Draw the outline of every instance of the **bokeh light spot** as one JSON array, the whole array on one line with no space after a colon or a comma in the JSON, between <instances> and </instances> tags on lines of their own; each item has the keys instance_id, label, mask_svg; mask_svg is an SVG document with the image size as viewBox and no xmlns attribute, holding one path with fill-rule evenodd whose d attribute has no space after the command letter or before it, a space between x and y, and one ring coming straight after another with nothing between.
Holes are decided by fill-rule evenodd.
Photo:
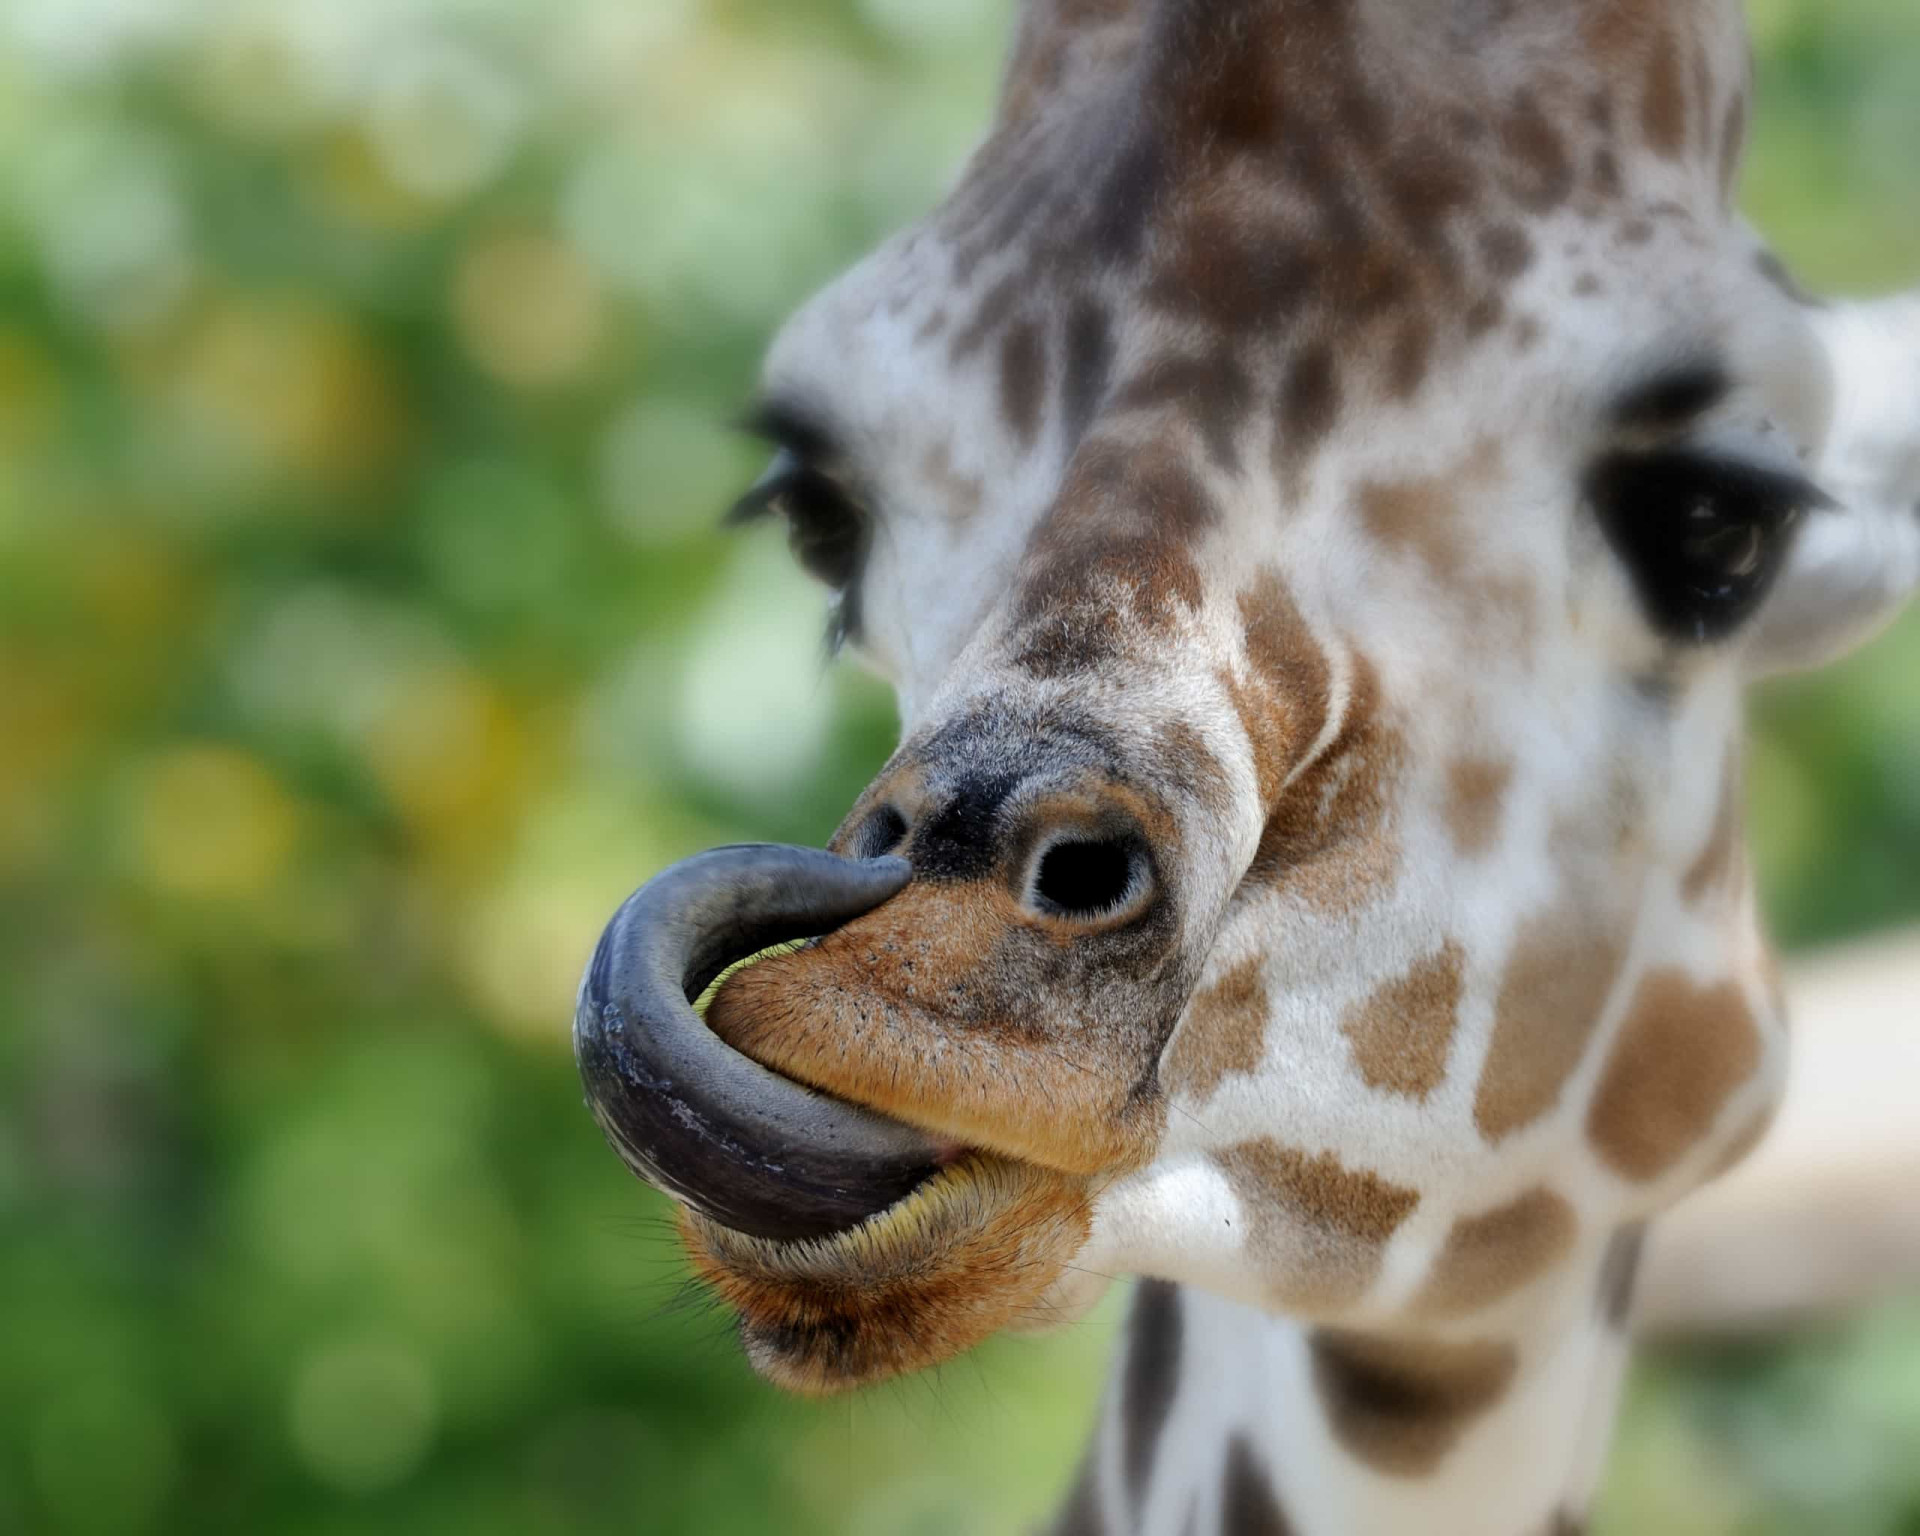
<instances>
[{"instance_id":1,"label":"bokeh light spot","mask_svg":"<svg viewBox=\"0 0 1920 1536\"><path fill-rule=\"evenodd\" d=\"M722 512L749 482L754 453L765 451L748 445L741 434L728 430L717 408L673 398L642 397L613 416L601 435L598 456L600 494L614 526L641 546L670 544L704 527L717 527Z\"/></svg>"},{"instance_id":2,"label":"bokeh light spot","mask_svg":"<svg viewBox=\"0 0 1920 1536\"><path fill-rule=\"evenodd\" d=\"M820 640L824 603L818 589L798 574L775 541L758 537L741 545L725 585L695 629L683 676L679 717L681 746L691 772L745 798L778 797L816 770L826 746L833 713Z\"/></svg>"},{"instance_id":3,"label":"bokeh light spot","mask_svg":"<svg viewBox=\"0 0 1920 1536\"><path fill-rule=\"evenodd\" d=\"M301 826L298 806L263 765L240 750L212 744L188 744L169 750L150 763L139 776L133 794L132 839L138 866L150 883L167 894L186 897L238 899L261 897L280 877L293 850Z\"/></svg>"},{"instance_id":4,"label":"bokeh light spot","mask_svg":"<svg viewBox=\"0 0 1920 1536\"><path fill-rule=\"evenodd\" d=\"M438 1407L433 1379L419 1353L400 1340L368 1336L337 1339L312 1352L299 1364L289 1396L288 1421L293 1443L304 1465L315 1478L341 1492L364 1494L393 1486L407 1478L425 1458L436 1424Z\"/></svg>"},{"instance_id":5,"label":"bokeh light spot","mask_svg":"<svg viewBox=\"0 0 1920 1536\"><path fill-rule=\"evenodd\" d=\"M483 369L509 385L533 388L568 383L593 362L609 321L601 285L590 267L564 245L543 233L499 233L469 248L461 257L454 279L453 304L456 326L469 353Z\"/></svg>"},{"instance_id":6,"label":"bokeh light spot","mask_svg":"<svg viewBox=\"0 0 1920 1536\"><path fill-rule=\"evenodd\" d=\"M369 136L395 181L422 196L447 199L470 193L499 173L513 149L525 111L514 81L486 59L445 36L402 47L381 62L370 93Z\"/></svg>"}]
</instances>

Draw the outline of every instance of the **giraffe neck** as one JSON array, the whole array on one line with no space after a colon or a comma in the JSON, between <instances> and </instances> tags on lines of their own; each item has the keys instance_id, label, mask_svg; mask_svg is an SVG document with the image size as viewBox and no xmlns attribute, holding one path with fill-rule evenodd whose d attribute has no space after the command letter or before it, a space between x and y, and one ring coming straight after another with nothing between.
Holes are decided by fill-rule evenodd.
<instances>
[{"instance_id":1,"label":"giraffe neck","mask_svg":"<svg viewBox=\"0 0 1920 1536\"><path fill-rule=\"evenodd\" d=\"M1203 1292L1158 1281L1142 1282L1081 1480L1056 1530L1057 1536L1376 1536L1417 1530L1425 1536L1568 1536L1580 1530L1602 1467L1626 1357L1625 1315L1638 1229L1594 1242L1518 1328L1415 1335L1321 1329Z\"/></svg>"}]
</instances>

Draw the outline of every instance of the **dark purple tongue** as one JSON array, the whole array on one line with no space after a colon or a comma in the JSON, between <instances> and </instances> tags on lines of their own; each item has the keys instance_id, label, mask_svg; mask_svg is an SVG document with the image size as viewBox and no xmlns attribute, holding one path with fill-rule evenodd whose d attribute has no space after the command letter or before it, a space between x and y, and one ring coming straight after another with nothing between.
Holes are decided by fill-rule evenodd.
<instances>
[{"instance_id":1,"label":"dark purple tongue","mask_svg":"<svg viewBox=\"0 0 1920 1536\"><path fill-rule=\"evenodd\" d=\"M728 965L775 944L827 932L881 904L907 884L912 868L899 858L851 860L817 849L747 843L713 849L671 866L630 897L608 923L581 984L574 1029L576 1057L590 1108L612 1145L636 1174L721 1225L759 1237L794 1240L825 1236L851 1227L899 1200L937 1168L939 1150L933 1140L896 1121L801 1086L735 1051L707 1029L691 1004Z\"/></svg>"}]
</instances>

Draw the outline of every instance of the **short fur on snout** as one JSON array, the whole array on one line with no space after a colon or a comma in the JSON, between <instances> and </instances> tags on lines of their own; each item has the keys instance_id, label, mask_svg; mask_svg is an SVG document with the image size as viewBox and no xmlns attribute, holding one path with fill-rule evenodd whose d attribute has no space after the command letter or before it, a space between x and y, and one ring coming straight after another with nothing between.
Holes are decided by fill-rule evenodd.
<instances>
[{"instance_id":1,"label":"short fur on snout","mask_svg":"<svg viewBox=\"0 0 1920 1536\"><path fill-rule=\"evenodd\" d=\"M730 979L708 1007L707 1023L726 1043L783 1074L959 1143L1079 1177L1127 1171L1150 1156L1167 1114L1154 1069L1162 1042L1140 1026L1137 1006L1151 1004L1153 987L1130 986L1101 944L1033 922L1003 887L981 884L914 884L878 912L792 954L771 958ZM1183 998L1165 1010L1168 1032Z\"/></svg>"},{"instance_id":2,"label":"short fur on snout","mask_svg":"<svg viewBox=\"0 0 1920 1536\"><path fill-rule=\"evenodd\" d=\"M846 1233L805 1243L778 1243L748 1237L686 1212L680 1227L696 1272L736 1312L749 1360L771 1382L806 1396L838 1392L943 1362L1009 1326L1060 1321L1049 1313L1048 1296L1088 1238L1091 1218L1085 1181L993 1156L972 1154L951 1165L904 1200Z\"/></svg>"}]
</instances>

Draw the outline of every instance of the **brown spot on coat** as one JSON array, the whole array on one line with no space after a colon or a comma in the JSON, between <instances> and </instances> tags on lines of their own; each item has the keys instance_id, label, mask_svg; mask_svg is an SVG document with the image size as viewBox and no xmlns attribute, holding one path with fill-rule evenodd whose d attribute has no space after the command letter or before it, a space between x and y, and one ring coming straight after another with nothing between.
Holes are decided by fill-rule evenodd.
<instances>
[{"instance_id":1,"label":"brown spot on coat","mask_svg":"<svg viewBox=\"0 0 1920 1536\"><path fill-rule=\"evenodd\" d=\"M1617 941L1609 934L1593 932L1582 919L1566 912L1553 910L1521 930L1497 1000L1493 1037L1476 1095L1475 1120L1482 1134L1493 1143L1530 1123L1555 1103L1565 1082L1579 1063L1618 973L1622 959Z\"/></svg>"},{"instance_id":2,"label":"brown spot on coat","mask_svg":"<svg viewBox=\"0 0 1920 1536\"><path fill-rule=\"evenodd\" d=\"M1760 1063L1761 1041L1753 1016L1738 986L1729 981L1702 988L1677 968L1651 972L1641 983L1616 1040L1587 1117L1587 1134L1604 1162L1623 1177L1646 1182L1669 1170L1709 1132L1731 1093L1750 1078Z\"/></svg>"},{"instance_id":3,"label":"brown spot on coat","mask_svg":"<svg viewBox=\"0 0 1920 1536\"><path fill-rule=\"evenodd\" d=\"M1702 40L1697 34L1689 37L1689 45L1692 81L1689 101L1692 111L1691 142L1704 155L1715 154L1713 116L1715 92L1710 59Z\"/></svg>"},{"instance_id":4,"label":"brown spot on coat","mask_svg":"<svg viewBox=\"0 0 1920 1536\"><path fill-rule=\"evenodd\" d=\"M1334 1436L1351 1455L1378 1472L1397 1477L1419 1477L1432 1472L1473 1422L1497 1404L1508 1390L1517 1369L1517 1353L1511 1345L1489 1342L1457 1344L1320 1329L1309 1337L1313 1380Z\"/></svg>"},{"instance_id":5,"label":"brown spot on coat","mask_svg":"<svg viewBox=\"0 0 1920 1536\"><path fill-rule=\"evenodd\" d=\"M1456 1219L1443 1249L1412 1307L1424 1317L1445 1318L1468 1314L1503 1299L1541 1276L1570 1252L1578 1226L1574 1210L1564 1198L1544 1188L1535 1188L1507 1203L1478 1215Z\"/></svg>"},{"instance_id":6,"label":"brown spot on coat","mask_svg":"<svg viewBox=\"0 0 1920 1536\"><path fill-rule=\"evenodd\" d=\"M1190 545L1218 515L1213 502L1183 454L1162 441L1128 449L1096 438L1083 444L1054 505L1033 536L1017 594L1014 618L1023 635L1013 663L1037 677L1054 677L1096 668L1123 657L1128 638L1127 617L1147 636L1164 635L1181 615L1198 611L1204 591Z\"/></svg>"},{"instance_id":7,"label":"brown spot on coat","mask_svg":"<svg viewBox=\"0 0 1920 1536\"><path fill-rule=\"evenodd\" d=\"M1397 400L1405 400L1412 396L1426 375L1432 343L1431 327L1424 319L1413 317L1404 322L1392 341L1387 368L1387 384L1390 395Z\"/></svg>"},{"instance_id":8,"label":"brown spot on coat","mask_svg":"<svg viewBox=\"0 0 1920 1536\"><path fill-rule=\"evenodd\" d=\"M1008 329L1003 338L1000 353L1000 404L1003 418L1023 447L1031 447L1039 431L1041 400L1045 382L1046 361L1042 334L1032 322L1024 321Z\"/></svg>"},{"instance_id":9,"label":"brown spot on coat","mask_svg":"<svg viewBox=\"0 0 1920 1536\"><path fill-rule=\"evenodd\" d=\"M1115 410L1146 410L1170 404L1179 406L1198 428L1216 465L1230 473L1238 468L1236 437L1248 414L1253 396L1252 383L1242 368L1229 357L1173 353L1154 359L1128 381L1115 402Z\"/></svg>"},{"instance_id":10,"label":"brown spot on coat","mask_svg":"<svg viewBox=\"0 0 1920 1536\"><path fill-rule=\"evenodd\" d=\"M1403 976L1380 987L1346 1013L1341 1028L1348 1039L1356 1068L1368 1085L1424 1101L1444 1077L1461 997L1464 950L1451 940L1437 952L1420 960Z\"/></svg>"},{"instance_id":11,"label":"brown spot on coat","mask_svg":"<svg viewBox=\"0 0 1920 1536\"><path fill-rule=\"evenodd\" d=\"M1599 1317L1614 1331L1624 1331L1631 1311L1635 1285L1647 1231L1645 1221L1622 1226L1613 1234L1603 1255L1596 1296Z\"/></svg>"},{"instance_id":12,"label":"brown spot on coat","mask_svg":"<svg viewBox=\"0 0 1920 1536\"><path fill-rule=\"evenodd\" d=\"M1276 454L1290 472L1296 472L1338 419L1340 405L1339 381L1333 352L1326 343L1314 342L1301 349L1290 361L1281 387Z\"/></svg>"},{"instance_id":13,"label":"brown spot on coat","mask_svg":"<svg viewBox=\"0 0 1920 1536\"><path fill-rule=\"evenodd\" d=\"M1075 305L1066 323L1065 358L1060 385L1065 436L1069 449L1080 444L1105 396L1113 360L1113 343L1110 321L1104 308L1084 299Z\"/></svg>"},{"instance_id":14,"label":"brown spot on coat","mask_svg":"<svg viewBox=\"0 0 1920 1536\"><path fill-rule=\"evenodd\" d=\"M1449 766L1444 814L1457 851L1467 857L1477 856L1491 847L1501 822L1507 792L1512 776L1512 761L1468 756L1456 760Z\"/></svg>"},{"instance_id":15,"label":"brown spot on coat","mask_svg":"<svg viewBox=\"0 0 1920 1536\"><path fill-rule=\"evenodd\" d=\"M1367 1170L1350 1170L1332 1153L1310 1155L1266 1137L1225 1148L1215 1158L1248 1211L1250 1250L1271 1266L1272 1295L1277 1304L1306 1310L1346 1304L1361 1295L1377 1276L1384 1244L1419 1203L1419 1192L1392 1183Z\"/></svg>"},{"instance_id":16,"label":"brown spot on coat","mask_svg":"<svg viewBox=\"0 0 1920 1536\"><path fill-rule=\"evenodd\" d=\"M1533 259L1534 253L1532 243L1521 228L1510 225L1495 225L1483 230L1480 237L1481 250L1490 273L1498 278L1511 279L1526 271Z\"/></svg>"},{"instance_id":17,"label":"brown spot on coat","mask_svg":"<svg viewBox=\"0 0 1920 1536\"><path fill-rule=\"evenodd\" d=\"M1514 196L1529 210L1543 213L1564 204L1575 186L1575 172L1564 143L1533 94L1523 91L1516 95L1500 121L1500 140L1516 174L1511 183Z\"/></svg>"},{"instance_id":18,"label":"brown spot on coat","mask_svg":"<svg viewBox=\"0 0 1920 1536\"><path fill-rule=\"evenodd\" d=\"M1620 196L1623 186L1617 158L1610 148L1603 147L1595 151L1592 159L1590 174L1592 186L1600 197L1611 200Z\"/></svg>"},{"instance_id":19,"label":"brown spot on coat","mask_svg":"<svg viewBox=\"0 0 1920 1536\"><path fill-rule=\"evenodd\" d=\"M1377 675L1366 658L1355 652L1347 708L1333 740L1279 796L1270 813L1245 878L1247 885L1273 887L1295 900L1329 911L1355 912L1391 884L1398 870L1398 847L1392 824L1389 790L1403 758L1402 736L1382 718Z\"/></svg>"},{"instance_id":20,"label":"brown spot on coat","mask_svg":"<svg viewBox=\"0 0 1920 1536\"><path fill-rule=\"evenodd\" d=\"M1282 576L1270 567L1237 599L1251 684L1245 689L1229 680L1229 687L1251 746L1262 805L1272 807L1290 768L1323 730L1331 698L1331 671L1326 656L1303 619Z\"/></svg>"},{"instance_id":21,"label":"brown spot on coat","mask_svg":"<svg viewBox=\"0 0 1920 1536\"><path fill-rule=\"evenodd\" d=\"M1153 761L1159 766L1164 780L1209 809L1225 814L1231 803L1231 786L1221 762L1199 731L1185 720L1175 718L1162 723L1154 731Z\"/></svg>"},{"instance_id":22,"label":"brown spot on coat","mask_svg":"<svg viewBox=\"0 0 1920 1536\"><path fill-rule=\"evenodd\" d=\"M1452 482L1444 476L1399 481L1362 483L1356 497L1362 523L1373 539L1390 548L1408 550L1422 560L1440 585L1452 587L1459 582L1463 557Z\"/></svg>"},{"instance_id":23,"label":"brown spot on coat","mask_svg":"<svg viewBox=\"0 0 1920 1536\"><path fill-rule=\"evenodd\" d=\"M1221 1536L1293 1536L1293 1529L1268 1478L1260 1469L1249 1441L1244 1435L1235 1434L1229 1444L1221 1501Z\"/></svg>"},{"instance_id":24,"label":"brown spot on coat","mask_svg":"<svg viewBox=\"0 0 1920 1536\"><path fill-rule=\"evenodd\" d=\"M1183 1327L1177 1286L1163 1280L1146 1279L1139 1282L1135 1294L1122 1381L1122 1465L1128 1494L1136 1506L1144 1501L1159 1441L1171 1412L1179 1381Z\"/></svg>"},{"instance_id":25,"label":"brown spot on coat","mask_svg":"<svg viewBox=\"0 0 1920 1536\"><path fill-rule=\"evenodd\" d=\"M1496 441L1486 438L1448 470L1432 475L1400 480L1363 482L1355 494L1363 526L1375 540L1391 549L1404 549L1424 562L1436 583L1482 604L1485 592L1466 592L1469 549L1459 519L1462 496L1490 485L1501 459Z\"/></svg>"},{"instance_id":26,"label":"brown spot on coat","mask_svg":"<svg viewBox=\"0 0 1920 1536\"><path fill-rule=\"evenodd\" d=\"M1229 1074L1252 1072L1261 1063L1270 1008L1261 959L1255 956L1229 969L1221 978L1196 994L1171 1045L1162 1081L1171 1090L1204 1102Z\"/></svg>"},{"instance_id":27,"label":"brown spot on coat","mask_svg":"<svg viewBox=\"0 0 1920 1536\"><path fill-rule=\"evenodd\" d=\"M1024 284L1020 274L1011 274L998 282L982 299L964 328L955 333L950 344L950 354L953 361L958 362L978 351L985 342L1008 322L1022 295Z\"/></svg>"},{"instance_id":28,"label":"brown spot on coat","mask_svg":"<svg viewBox=\"0 0 1920 1536\"><path fill-rule=\"evenodd\" d=\"M1722 126L1719 150L1719 183L1723 203L1731 203L1737 182L1746 138L1747 94L1743 88L1736 88L1729 102Z\"/></svg>"},{"instance_id":29,"label":"brown spot on coat","mask_svg":"<svg viewBox=\"0 0 1920 1536\"><path fill-rule=\"evenodd\" d=\"M1641 125L1647 144L1664 158L1677 158L1685 148L1687 103L1676 38L1670 33L1656 39L1646 71L1641 102Z\"/></svg>"}]
</instances>

